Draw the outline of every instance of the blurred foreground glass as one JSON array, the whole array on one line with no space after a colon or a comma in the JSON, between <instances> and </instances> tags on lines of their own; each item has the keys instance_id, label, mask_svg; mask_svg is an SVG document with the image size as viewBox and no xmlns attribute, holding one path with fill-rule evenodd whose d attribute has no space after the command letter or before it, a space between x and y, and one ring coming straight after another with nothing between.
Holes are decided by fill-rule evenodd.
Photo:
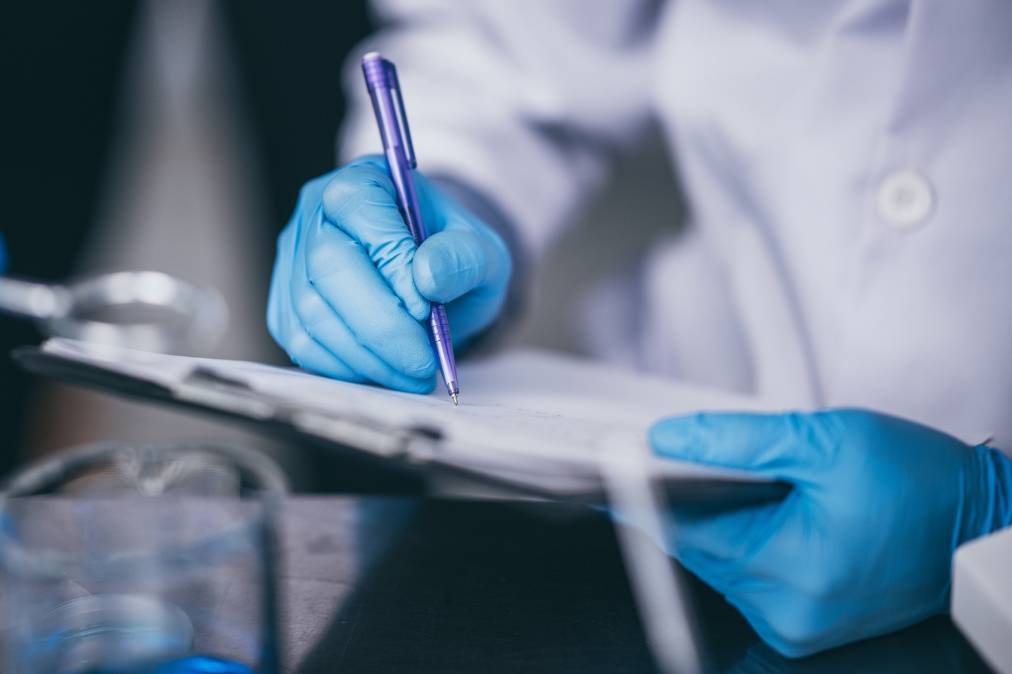
<instances>
[{"instance_id":1,"label":"blurred foreground glass","mask_svg":"<svg viewBox=\"0 0 1012 674\"><path fill-rule=\"evenodd\" d=\"M276 573L276 509L287 484L272 461L259 453L206 445L136 446L95 445L73 450L21 472L9 484L0 501L0 560L3 568L2 605L5 672L20 674L90 674L277 673L279 656Z\"/></svg>"},{"instance_id":2,"label":"blurred foreground glass","mask_svg":"<svg viewBox=\"0 0 1012 674\"><path fill-rule=\"evenodd\" d=\"M122 271L101 275L67 284L57 285L0 276L0 313L34 320L43 333L54 336L157 352L196 355L206 354L217 344L228 324L228 307L220 293L212 288L200 288L164 273L152 271Z\"/></svg>"}]
</instances>

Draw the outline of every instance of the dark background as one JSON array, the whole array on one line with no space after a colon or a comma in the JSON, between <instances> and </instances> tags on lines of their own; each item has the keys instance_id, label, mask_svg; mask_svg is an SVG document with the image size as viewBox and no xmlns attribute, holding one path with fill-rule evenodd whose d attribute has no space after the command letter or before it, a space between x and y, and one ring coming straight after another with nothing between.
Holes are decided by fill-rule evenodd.
<instances>
[{"instance_id":1,"label":"dark background","mask_svg":"<svg viewBox=\"0 0 1012 674\"><path fill-rule=\"evenodd\" d=\"M105 0L93 4L59 0L41 3L6 3L0 11L0 82L3 103L0 107L0 196L4 211L0 232L7 242L9 274L60 281L72 273L79 250L94 222L100 191L106 177L111 140L119 124L119 97L131 34L141 5L133 0ZM278 3L265 0L228 0L219 6L238 74L240 103L246 111L267 192L264 200L270 212L262 236L272 242L293 207L298 190L305 181L334 167L334 138L345 108L338 74L349 50L372 30L364 2ZM0 474L6 474L23 458L27 412L34 394L30 378L15 367L7 355L15 345L38 342L39 336L31 325L0 318Z\"/></svg>"}]
</instances>

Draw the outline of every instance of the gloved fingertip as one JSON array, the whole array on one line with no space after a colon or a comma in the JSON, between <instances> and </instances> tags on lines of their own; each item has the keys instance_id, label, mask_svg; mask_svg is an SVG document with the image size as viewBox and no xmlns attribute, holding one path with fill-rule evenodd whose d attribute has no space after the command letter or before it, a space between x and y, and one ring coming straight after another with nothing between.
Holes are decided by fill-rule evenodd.
<instances>
[{"instance_id":1,"label":"gloved fingertip","mask_svg":"<svg viewBox=\"0 0 1012 674\"><path fill-rule=\"evenodd\" d=\"M432 301L447 303L463 295L476 287L483 274L483 258L474 248L470 239L457 233L442 232L429 239L418 248L414 257L412 271L416 286L421 294Z\"/></svg>"},{"instance_id":2,"label":"gloved fingertip","mask_svg":"<svg viewBox=\"0 0 1012 674\"><path fill-rule=\"evenodd\" d=\"M431 309L429 303L423 299L419 298L414 300L410 300L404 304L410 315L418 321L423 321L428 317Z\"/></svg>"},{"instance_id":3,"label":"gloved fingertip","mask_svg":"<svg viewBox=\"0 0 1012 674\"><path fill-rule=\"evenodd\" d=\"M422 321L428 317L430 312L430 303L421 293L414 280L412 269L403 266L397 271L389 274L388 279L392 288L400 303L411 317L418 321Z\"/></svg>"},{"instance_id":4,"label":"gloved fingertip","mask_svg":"<svg viewBox=\"0 0 1012 674\"><path fill-rule=\"evenodd\" d=\"M434 250L430 245L423 249L419 248L412 262L412 274L415 285L420 293L426 297L430 297L438 292L437 269L445 266L445 261L439 258L444 254L438 250Z\"/></svg>"},{"instance_id":5,"label":"gloved fingertip","mask_svg":"<svg viewBox=\"0 0 1012 674\"><path fill-rule=\"evenodd\" d=\"M418 361L416 366L409 369L407 375L413 378L423 380L427 380L435 376L438 369L438 363L434 356L427 359Z\"/></svg>"},{"instance_id":6,"label":"gloved fingertip","mask_svg":"<svg viewBox=\"0 0 1012 674\"><path fill-rule=\"evenodd\" d=\"M424 321L430 314L430 304L427 298L421 293L414 280L412 271L409 267L397 273L391 278L391 285L401 305L410 316L417 321Z\"/></svg>"},{"instance_id":7,"label":"gloved fingertip","mask_svg":"<svg viewBox=\"0 0 1012 674\"><path fill-rule=\"evenodd\" d=\"M427 378L414 379L411 381L406 383L404 390L407 392L419 394L427 394L432 393L436 385L436 379L434 375Z\"/></svg>"},{"instance_id":8,"label":"gloved fingertip","mask_svg":"<svg viewBox=\"0 0 1012 674\"><path fill-rule=\"evenodd\" d=\"M412 331L415 335L409 340L390 340L387 344L387 348L384 357L388 366L396 373L395 380L427 380L435 376L438 370L438 362L428 337L427 330L421 325L415 323ZM414 384L410 389L414 391Z\"/></svg>"},{"instance_id":9,"label":"gloved fingertip","mask_svg":"<svg viewBox=\"0 0 1012 674\"><path fill-rule=\"evenodd\" d=\"M699 456L698 429L698 414L689 416L675 416L662 419L654 424L648 431L648 438L655 451L660 455L673 458L687 459L691 460Z\"/></svg>"}]
</instances>

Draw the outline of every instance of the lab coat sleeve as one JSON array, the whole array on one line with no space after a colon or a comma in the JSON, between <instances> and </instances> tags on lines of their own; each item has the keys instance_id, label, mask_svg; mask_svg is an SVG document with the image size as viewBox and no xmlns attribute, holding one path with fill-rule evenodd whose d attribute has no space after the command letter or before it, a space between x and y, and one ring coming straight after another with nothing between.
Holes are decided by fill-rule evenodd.
<instances>
[{"instance_id":1,"label":"lab coat sleeve","mask_svg":"<svg viewBox=\"0 0 1012 674\"><path fill-rule=\"evenodd\" d=\"M580 0L545 2L538 0L384 0L373 3L381 29L351 54L344 72L350 108L338 142L340 161L380 150L379 139L357 61L365 51L380 50L397 65L420 170L431 176L450 178L483 195L506 216L527 260L536 260L606 175L611 156L636 142L648 119L647 80L652 28L661 2L632 0L595 5L592 11Z\"/></svg>"}]
</instances>

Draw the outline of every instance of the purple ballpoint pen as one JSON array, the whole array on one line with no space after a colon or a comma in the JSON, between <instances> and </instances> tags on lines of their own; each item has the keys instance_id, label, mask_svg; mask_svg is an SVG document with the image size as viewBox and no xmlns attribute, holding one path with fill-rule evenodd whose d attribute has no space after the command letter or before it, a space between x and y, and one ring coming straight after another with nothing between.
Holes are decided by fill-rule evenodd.
<instances>
[{"instance_id":1,"label":"purple ballpoint pen","mask_svg":"<svg viewBox=\"0 0 1012 674\"><path fill-rule=\"evenodd\" d=\"M376 52L371 52L362 57L362 68L367 88L369 92L390 174L396 190L399 209L416 243L420 245L428 236L422 217L412 173L417 165L395 66ZM432 303L429 324L431 335L447 390L455 406L459 405L459 388L451 335L444 305Z\"/></svg>"}]
</instances>

